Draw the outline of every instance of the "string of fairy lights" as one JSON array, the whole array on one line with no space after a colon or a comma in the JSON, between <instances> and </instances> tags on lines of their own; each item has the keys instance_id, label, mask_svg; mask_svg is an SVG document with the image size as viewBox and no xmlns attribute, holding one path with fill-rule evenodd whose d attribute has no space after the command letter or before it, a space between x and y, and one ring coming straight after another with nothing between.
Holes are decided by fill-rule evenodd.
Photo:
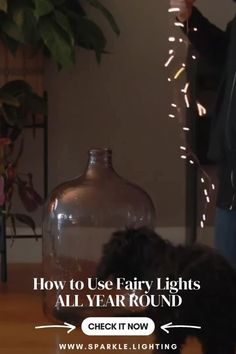
<instances>
[{"instance_id":1,"label":"string of fairy lights","mask_svg":"<svg viewBox=\"0 0 236 354\"><path fill-rule=\"evenodd\" d=\"M189 44L187 37L183 39L179 34L174 36L174 28L184 28L185 26L183 23L177 20L177 16L181 9L176 7L170 7L168 11L170 18L170 25L173 31L168 40L170 47L168 51L169 56L164 65L165 68L169 70L168 81L173 86L173 100L170 105L169 119L177 119L181 130L181 134L184 142L180 147L180 158L199 170L200 174L200 180L202 188L204 201L205 201L200 220L200 227L204 229L207 219L208 207L212 200L213 194L216 188L210 177L201 165L199 159L188 144L188 139L187 134L191 133L191 130L187 123L186 114L186 110L190 109L192 104L196 105L199 117L202 118L207 115L207 109L199 102L191 102L190 87L190 82L187 81L185 74L188 68L186 63L183 59L183 55L179 54L179 49L185 49L180 47L185 46L186 51ZM190 31L198 31L197 27L191 28L187 22L187 34ZM191 57L194 62L198 58L193 53ZM180 90L179 87L183 87Z\"/></svg>"}]
</instances>

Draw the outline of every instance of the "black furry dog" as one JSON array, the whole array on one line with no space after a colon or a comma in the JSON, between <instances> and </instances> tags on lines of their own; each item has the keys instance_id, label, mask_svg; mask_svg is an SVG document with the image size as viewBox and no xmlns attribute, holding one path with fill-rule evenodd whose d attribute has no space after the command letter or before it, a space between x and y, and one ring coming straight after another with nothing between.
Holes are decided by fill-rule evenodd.
<instances>
[{"instance_id":1,"label":"black furry dog","mask_svg":"<svg viewBox=\"0 0 236 354\"><path fill-rule=\"evenodd\" d=\"M188 336L196 336L202 344L203 354L234 354L236 341L236 271L219 255L209 248L200 245L186 246L175 246L164 240L154 232L145 228L135 230L131 229L114 233L111 239L104 247L103 255L97 270L97 275L100 279L117 278L125 277L128 281L137 278L141 280L154 280L158 278L174 280L182 279L186 281L193 280L201 281L201 288L197 291L179 291L183 301L181 307L149 307L143 314L153 319L156 324L157 343L175 343L179 346L175 353L179 353ZM163 325L171 322L178 325L193 325L201 327L201 329L180 328L176 329L170 329L169 335L159 328ZM152 289L152 294L157 294L158 290ZM158 353L166 353L166 351L158 350Z\"/></svg>"}]
</instances>

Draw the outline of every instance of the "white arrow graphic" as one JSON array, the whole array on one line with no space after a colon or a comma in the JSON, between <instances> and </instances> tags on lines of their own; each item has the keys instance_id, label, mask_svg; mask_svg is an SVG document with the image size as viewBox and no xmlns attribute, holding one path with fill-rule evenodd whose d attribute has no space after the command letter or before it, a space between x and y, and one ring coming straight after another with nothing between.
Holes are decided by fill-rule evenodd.
<instances>
[{"instance_id":1,"label":"white arrow graphic","mask_svg":"<svg viewBox=\"0 0 236 354\"><path fill-rule=\"evenodd\" d=\"M188 328L199 329L200 331L201 327L200 326L184 325L173 325L173 323L171 322L169 323L161 326L161 328L162 330L169 334L170 330L169 332L169 329L174 328Z\"/></svg>"},{"instance_id":2,"label":"white arrow graphic","mask_svg":"<svg viewBox=\"0 0 236 354\"><path fill-rule=\"evenodd\" d=\"M50 325L40 326L36 326L35 329L39 329L54 328L64 328L68 329L67 333L69 334L70 333L77 328L76 327L76 326L73 325L66 322L64 322L64 325Z\"/></svg>"}]
</instances>

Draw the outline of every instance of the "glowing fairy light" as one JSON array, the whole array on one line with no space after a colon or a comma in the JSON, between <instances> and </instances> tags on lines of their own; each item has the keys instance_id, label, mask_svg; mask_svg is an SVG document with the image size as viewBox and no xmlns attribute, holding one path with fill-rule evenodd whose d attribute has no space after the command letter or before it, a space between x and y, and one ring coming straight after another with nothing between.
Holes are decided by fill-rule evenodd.
<instances>
[{"instance_id":1,"label":"glowing fairy light","mask_svg":"<svg viewBox=\"0 0 236 354\"><path fill-rule=\"evenodd\" d=\"M164 66L167 67L168 67L173 60L174 59L174 55L170 56L170 57L167 61Z\"/></svg>"},{"instance_id":2,"label":"glowing fairy light","mask_svg":"<svg viewBox=\"0 0 236 354\"><path fill-rule=\"evenodd\" d=\"M207 113L207 111L205 107L198 102L197 103L198 113L200 117L202 117L206 115Z\"/></svg>"},{"instance_id":3,"label":"glowing fairy light","mask_svg":"<svg viewBox=\"0 0 236 354\"><path fill-rule=\"evenodd\" d=\"M176 81L185 70L184 66L183 68L182 66L176 73L174 77L174 78Z\"/></svg>"},{"instance_id":4,"label":"glowing fairy light","mask_svg":"<svg viewBox=\"0 0 236 354\"><path fill-rule=\"evenodd\" d=\"M168 9L168 12L171 13L176 13L180 12L180 8L176 7L172 7Z\"/></svg>"},{"instance_id":5,"label":"glowing fairy light","mask_svg":"<svg viewBox=\"0 0 236 354\"><path fill-rule=\"evenodd\" d=\"M189 101L188 96L186 93L184 96L185 103L187 108L190 108L190 104Z\"/></svg>"},{"instance_id":6,"label":"glowing fairy light","mask_svg":"<svg viewBox=\"0 0 236 354\"><path fill-rule=\"evenodd\" d=\"M184 88L180 89L180 95L177 89L177 84L179 79L182 80L184 72L187 70L187 66L186 62L181 63L180 59L181 55L178 54L177 44L180 43L179 46L181 49L182 43L187 46L189 42L181 36L177 36L173 33L170 33L168 40L170 47L168 52L169 56L165 64L166 68L173 65L177 66L176 73L169 73L168 82L172 84L175 90L176 102L174 101L170 104L171 110L168 116L171 118L177 118L178 121L181 128L184 133L184 138L187 139L187 135L190 130L187 123L183 120L182 113L182 100L188 110L192 104L191 96L189 92L190 82L186 82ZM216 188L211 179L201 166L198 158L191 149L191 148L186 141L186 145L180 145L180 156L182 160L186 160L191 165L196 165L201 173L201 177L200 179L203 186L203 191L204 201L207 200L204 207L206 210L207 206L206 203L211 203L211 197ZM180 10L178 7L168 8L168 12L173 15L172 24L177 28L184 28L185 26L183 23L177 20L176 15ZM199 117L207 116L207 110L200 102L196 102ZM205 210L199 223L202 229L204 229L207 218ZM187 24L187 32L191 31L195 32L198 31L198 27L189 28L189 24ZM197 56L194 54L191 55L192 60L197 60ZM181 102L176 101L181 98ZM172 45L171 43L176 43Z\"/></svg>"},{"instance_id":7,"label":"glowing fairy light","mask_svg":"<svg viewBox=\"0 0 236 354\"><path fill-rule=\"evenodd\" d=\"M180 22L176 22L173 24L177 27L181 27L184 28L184 24Z\"/></svg>"},{"instance_id":8,"label":"glowing fairy light","mask_svg":"<svg viewBox=\"0 0 236 354\"><path fill-rule=\"evenodd\" d=\"M190 83L188 82L187 82L184 88L185 89L183 89L180 91L184 93L187 94L189 87Z\"/></svg>"}]
</instances>

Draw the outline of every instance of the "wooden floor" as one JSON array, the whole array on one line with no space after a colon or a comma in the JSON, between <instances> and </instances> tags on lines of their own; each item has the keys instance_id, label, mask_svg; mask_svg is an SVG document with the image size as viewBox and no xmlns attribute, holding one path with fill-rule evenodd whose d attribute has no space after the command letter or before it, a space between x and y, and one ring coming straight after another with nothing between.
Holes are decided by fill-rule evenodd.
<instances>
[{"instance_id":1,"label":"wooden floor","mask_svg":"<svg viewBox=\"0 0 236 354\"><path fill-rule=\"evenodd\" d=\"M59 350L58 343L104 343L104 337L90 337L86 336L78 329L73 332L68 336L63 329L35 330L35 326L50 323L44 315L42 311L41 300L41 293L32 291L33 277L40 276L40 267L37 265L11 265L9 268L9 280L7 284L0 284L0 354L55 354L73 352L73 351ZM201 354L201 349L199 343L193 339L189 339L188 343L183 350L183 354ZM127 337L106 337L106 343L126 343L130 344L137 343L137 338ZM153 343L153 337L138 337L138 343ZM138 353L144 353L144 351L131 351ZM98 353L98 351L89 351L89 353ZM145 349L145 353L151 353L152 352ZM101 353L106 353L106 351L101 351Z\"/></svg>"}]
</instances>

